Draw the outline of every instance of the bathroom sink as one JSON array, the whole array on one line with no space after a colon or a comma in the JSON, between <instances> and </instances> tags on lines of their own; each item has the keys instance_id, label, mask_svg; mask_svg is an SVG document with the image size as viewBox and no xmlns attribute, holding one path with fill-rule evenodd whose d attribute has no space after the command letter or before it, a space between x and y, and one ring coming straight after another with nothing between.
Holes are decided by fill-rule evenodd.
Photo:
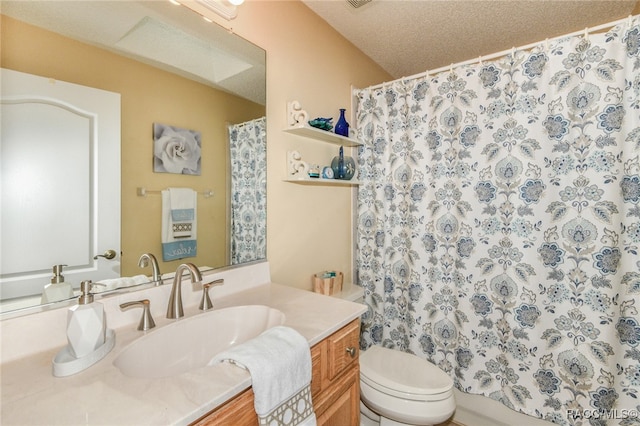
<instances>
[{"instance_id":1,"label":"bathroom sink","mask_svg":"<svg viewBox=\"0 0 640 426\"><path fill-rule=\"evenodd\" d=\"M141 378L156 378L173 376L207 365L214 355L232 346L249 340L256 337L269 328L283 324L286 316L279 310L262 305L245 305L208 311L173 323L149 332L123 349L114 361L114 365L126 376Z\"/></svg>"}]
</instances>

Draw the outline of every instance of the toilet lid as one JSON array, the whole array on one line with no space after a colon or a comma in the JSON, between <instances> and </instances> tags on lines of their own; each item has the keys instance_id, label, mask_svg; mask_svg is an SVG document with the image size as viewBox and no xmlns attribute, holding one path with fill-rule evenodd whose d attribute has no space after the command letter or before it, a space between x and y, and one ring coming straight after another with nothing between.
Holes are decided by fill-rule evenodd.
<instances>
[{"instance_id":1,"label":"toilet lid","mask_svg":"<svg viewBox=\"0 0 640 426\"><path fill-rule=\"evenodd\" d=\"M450 391L453 386L453 379L436 366L428 361L411 354L378 346L373 346L361 353L359 360L361 369L360 374L370 380L392 390L417 395L432 395Z\"/></svg>"}]
</instances>

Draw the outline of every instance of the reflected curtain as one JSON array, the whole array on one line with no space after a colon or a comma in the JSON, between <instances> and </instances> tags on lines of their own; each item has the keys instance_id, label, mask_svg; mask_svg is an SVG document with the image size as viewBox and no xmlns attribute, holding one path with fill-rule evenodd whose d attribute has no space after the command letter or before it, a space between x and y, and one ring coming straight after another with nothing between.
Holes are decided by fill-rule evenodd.
<instances>
[{"instance_id":1,"label":"reflected curtain","mask_svg":"<svg viewBox=\"0 0 640 426\"><path fill-rule=\"evenodd\" d=\"M555 39L528 51L516 51L496 61L458 67L436 75L412 78L358 91L357 124L360 140L366 144L359 150L358 243L357 270L369 309L363 318L361 346L382 345L425 357L451 375L458 390L493 398L512 409L559 424L607 424L607 418L617 417L620 424L639 424L626 411L639 409L640 383L640 265L638 254L640 242L640 23L637 16L603 34Z\"/></svg>"},{"instance_id":2,"label":"reflected curtain","mask_svg":"<svg viewBox=\"0 0 640 426\"><path fill-rule=\"evenodd\" d=\"M266 118L262 117L245 123L229 125L228 130L230 147L231 191L230 261L232 265L266 258Z\"/></svg>"}]
</instances>

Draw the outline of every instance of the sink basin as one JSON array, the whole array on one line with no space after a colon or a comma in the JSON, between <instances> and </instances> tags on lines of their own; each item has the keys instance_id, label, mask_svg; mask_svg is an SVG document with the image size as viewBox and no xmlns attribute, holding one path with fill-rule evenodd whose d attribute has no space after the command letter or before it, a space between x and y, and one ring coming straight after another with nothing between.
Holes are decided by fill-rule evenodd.
<instances>
[{"instance_id":1,"label":"sink basin","mask_svg":"<svg viewBox=\"0 0 640 426\"><path fill-rule=\"evenodd\" d=\"M283 324L286 316L279 310L261 305L245 305L214 310L190 317L151 331L124 348L114 361L114 365L126 376L141 378L156 378L172 376L184 373L193 369L206 366L214 355L234 345L245 342L256 337L269 328Z\"/></svg>"}]
</instances>

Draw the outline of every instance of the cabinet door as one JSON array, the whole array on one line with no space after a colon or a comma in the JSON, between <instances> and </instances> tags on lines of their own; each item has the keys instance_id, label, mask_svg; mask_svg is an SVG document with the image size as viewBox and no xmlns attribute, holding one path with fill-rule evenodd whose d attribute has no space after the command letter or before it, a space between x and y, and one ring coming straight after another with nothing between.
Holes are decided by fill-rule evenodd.
<instances>
[{"instance_id":1,"label":"cabinet door","mask_svg":"<svg viewBox=\"0 0 640 426\"><path fill-rule=\"evenodd\" d=\"M325 392L332 395L332 402L323 413L317 413L317 422L318 426L358 426L360 421L359 402L359 368L354 368L349 371Z\"/></svg>"},{"instance_id":2,"label":"cabinet door","mask_svg":"<svg viewBox=\"0 0 640 426\"><path fill-rule=\"evenodd\" d=\"M326 341L322 341L311 348L312 370L311 391L314 402L325 386L325 376L324 372L326 369L326 356L322 356L326 351Z\"/></svg>"},{"instance_id":3,"label":"cabinet door","mask_svg":"<svg viewBox=\"0 0 640 426\"><path fill-rule=\"evenodd\" d=\"M353 364L359 358L359 321L355 321L328 337L328 378L332 380Z\"/></svg>"},{"instance_id":4,"label":"cabinet door","mask_svg":"<svg viewBox=\"0 0 640 426\"><path fill-rule=\"evenodd\" d=\"M258 419L254 407L254 396L251 388L202 418L198 421L192 424L192 426L258 426Z\"/></svg>"}]
</instances>

